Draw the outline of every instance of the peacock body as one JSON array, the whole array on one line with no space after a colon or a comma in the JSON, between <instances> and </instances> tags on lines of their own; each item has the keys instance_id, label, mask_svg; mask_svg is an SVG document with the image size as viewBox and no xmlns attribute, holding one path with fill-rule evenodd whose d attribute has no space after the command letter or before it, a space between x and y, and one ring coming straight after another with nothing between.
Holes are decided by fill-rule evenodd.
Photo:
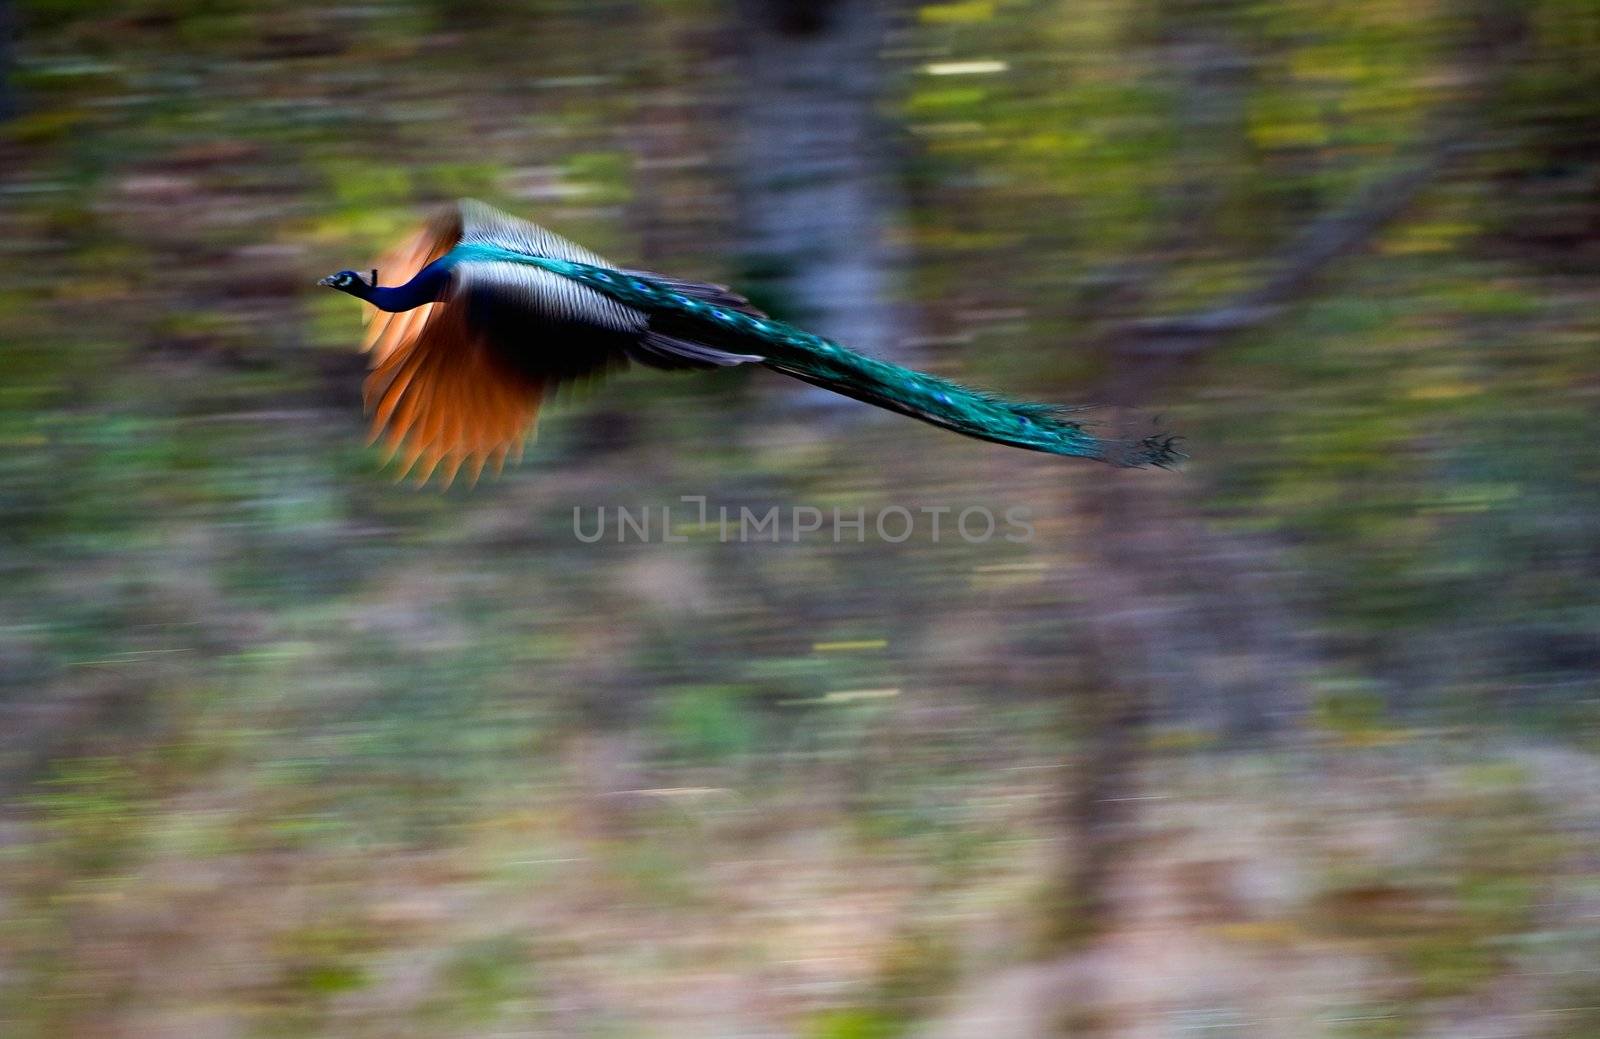
<instances>
[{"instance_id":1,"label":"peacock body","mask_svg":"<svg viewBox=\"0 0 1600 1039\"><path fill-rule=\"evenodd\" d=\"M554 388L634 361L660 369L702 369L754 363L856 399L976 438L1026 449L1132 467L1169 467L1181 457L1166 434L1130 440L1099 438L1069 416L1082 409L1008 399L863 355L770 317L726 287L622 269L556 234L470 199L439 214L378 268L400 271L405 282L385 288L344 270L320 282L369 302L366 347L372 367L363 388L374 435L401 457L401 475L414 471L420 483L441 471L447 484L463 469L472 478L520 453L546 395Z\"/></svg>"}]
</instances>

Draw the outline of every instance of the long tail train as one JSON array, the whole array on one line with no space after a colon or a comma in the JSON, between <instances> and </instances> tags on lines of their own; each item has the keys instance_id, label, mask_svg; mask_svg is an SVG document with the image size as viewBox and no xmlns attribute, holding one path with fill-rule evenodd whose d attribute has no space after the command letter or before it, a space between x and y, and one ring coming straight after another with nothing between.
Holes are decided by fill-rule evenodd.
<instances>
[{"instance_id":1,"label":"long tail train","mask_svg":"<svg viewBox=\"0 0 1600 1039\"><path fill-rule=\"evenodd\" d=\"M1092 459L1123 467L1172 467L1186 457L1177 447L1178 437L1159 432L1140 438L1104 438L1091 433L1086 424L1067 417L1088 409L1009 399L866 356L713 295L685 291L686 283L661 281L621 271L566 260L542 258L528 262L584 284L620 302L645 309L673 335L723 349L759 355L766 367L840 394L975 438L1034 451Z\"/></svg>"}]
</instances>

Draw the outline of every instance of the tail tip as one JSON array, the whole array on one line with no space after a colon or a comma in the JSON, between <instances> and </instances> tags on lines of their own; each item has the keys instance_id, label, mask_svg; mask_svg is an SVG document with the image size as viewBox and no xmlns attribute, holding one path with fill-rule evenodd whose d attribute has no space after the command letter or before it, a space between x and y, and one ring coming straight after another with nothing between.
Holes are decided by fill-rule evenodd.
<instances>
[{"instance_id":1,"label":"tail tip","mask_svg":"<svg viewBox=\"0 0 1600 1039\"><path fill-rule=\"evenodd\" d=\"M1151 467L1174 471L1189 456L1177 446L1184 440L1182 436L1162 431L1145 437L1130 445L1123 465L1135 468Z\"/></svg>"}]
</instances>

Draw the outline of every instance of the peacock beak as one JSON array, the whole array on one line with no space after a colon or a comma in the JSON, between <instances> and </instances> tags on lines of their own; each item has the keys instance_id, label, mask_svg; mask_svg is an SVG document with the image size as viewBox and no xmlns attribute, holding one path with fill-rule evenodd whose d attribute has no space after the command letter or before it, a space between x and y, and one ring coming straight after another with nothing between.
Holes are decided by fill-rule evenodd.
<instances>
[{"instance_id":1,"label":"peacock beak","mask_svg":"<svg viewBox=\"0 0 1600 1039\"><path fill-rule=\"evenodd\" d=\"M333 276L328 276L321 279L317 282L317 285L331 287L334 283Z\"/></svg>"}]
</instances>

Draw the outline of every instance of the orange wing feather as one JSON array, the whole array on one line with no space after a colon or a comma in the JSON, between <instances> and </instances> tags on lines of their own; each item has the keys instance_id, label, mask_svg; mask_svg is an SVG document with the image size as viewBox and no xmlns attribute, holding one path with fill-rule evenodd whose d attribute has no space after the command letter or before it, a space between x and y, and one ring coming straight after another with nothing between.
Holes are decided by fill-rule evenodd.
<instances>
[{"instance_id":1,"label":"orange wing feather","mask_svg":"<svg viewBox=\"0 0 1600 1039\"><path fill-rule=\"evenodd\" d=\"M520 453L523 440L536 420L546 384L504 363L468 325L463 308L445 302L392 315L369 306L363 348L370 353L370 370L362 391L372 421L371 440L384 439L390 459L400 456L399 479L414 471L419 486L440 470L446 487L464 467L474 482L487 465L498 471L509 453ZM380 261L379 271L387 284L402 284L454 246L461 236L460 212L453 206Z\"/></svg>"}]
</instances>

